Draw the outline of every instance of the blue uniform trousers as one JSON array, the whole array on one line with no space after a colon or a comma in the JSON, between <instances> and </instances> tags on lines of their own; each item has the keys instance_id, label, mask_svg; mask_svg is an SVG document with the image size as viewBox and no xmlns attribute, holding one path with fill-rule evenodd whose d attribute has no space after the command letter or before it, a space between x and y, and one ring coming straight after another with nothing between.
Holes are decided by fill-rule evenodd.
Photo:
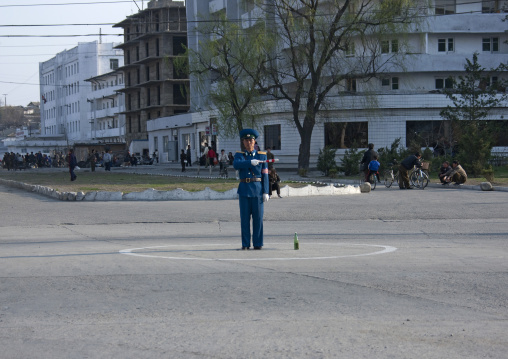
<instances>
[{"instance_id":1,"label":"blue uniform trousers","mask_svg":"<svg viewBox=\"0 0 508 359\"><path fill-rule=\"evenodd\" d=\"M251 240L250 221L251 215L253 225L252 242L254 247L263 247L263 221L262 223L264 209L263 198L261 197L253 197L239 196L240 213L241 221L241 225L242 247L250 247Z\"/></svg>"}]
</instances>

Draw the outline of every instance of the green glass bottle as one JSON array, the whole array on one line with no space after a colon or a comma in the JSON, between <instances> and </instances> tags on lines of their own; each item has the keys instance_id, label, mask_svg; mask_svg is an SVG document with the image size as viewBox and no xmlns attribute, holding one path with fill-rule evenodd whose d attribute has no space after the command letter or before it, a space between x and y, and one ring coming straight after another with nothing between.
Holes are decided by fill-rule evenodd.
<instances>
[{"instance_id":1,"label":"green glass bottle","mask_svg":"<svg viewBox=\"0 0 508 359\"><path fill-rule=\"evenodd\" d=\"M299 243L297 234L295 231L294 240L294 250L298 250L299 248Z\"/></svg>"}]
</instances>

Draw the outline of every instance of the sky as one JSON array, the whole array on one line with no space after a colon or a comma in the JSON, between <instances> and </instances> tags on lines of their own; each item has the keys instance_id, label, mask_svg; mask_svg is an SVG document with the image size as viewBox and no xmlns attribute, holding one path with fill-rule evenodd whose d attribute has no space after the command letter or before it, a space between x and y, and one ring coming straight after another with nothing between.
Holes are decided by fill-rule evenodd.
<instances>
[{"instance_id":1,"label":"sky","mask_svg":"<svg viewBox=\"0 0 508 359\"><path fill-rule=\"evenodd\" d=\"M25 106L32 102L40 102L39 79L39 63L49 60L58 53L72 48L83 42L99 41L99 33L103 34L102 43L112 42L123 43L123 36L117 36L123 32L123 28L113 28L112 25L120 22L128 16L136 13L147 6L147 0L7 0L0 0L0 105L4 106L6 101L8 106ZM91 36L76 36L70 37L66 35L93 35ZM60 25L58 26L33 26L35 25Z\"/></svg>"}]
</instances>

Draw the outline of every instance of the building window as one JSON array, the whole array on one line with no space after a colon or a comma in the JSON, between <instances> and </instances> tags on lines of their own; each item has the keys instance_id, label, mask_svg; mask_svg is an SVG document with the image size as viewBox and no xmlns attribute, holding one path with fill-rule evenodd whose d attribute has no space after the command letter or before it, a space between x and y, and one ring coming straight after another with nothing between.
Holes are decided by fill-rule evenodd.
<instances>
[{"instance_id":1,"label":"building window","mask_svg":"<svg viewBox=\"0 0 508 359\"><path fill-rule=\"evenodd\" d=\"M381 43L381 53L385 54L390 53L396 53L399 51L398 40L394 39L396 40L382 40Z\"/></svg>"},{"instance_id":2,"label":"building window","mask_svg":"<svg viewBox=\"0 0 508 359\"><path fill-rule=\"evenodd\" d=\"M399 78L397 77L392 77L391 82L393 83L391 84L392 90L398 90L399 88Z\"/></svg>"},{"instance_id":3,"label":"building window","mask_svg":"<svg viewBox=\"0 0 508 359\"><path fill-rule=\"evenodd\" d=\"M178 105L186 105L187 103L187 93L186 88L182 85L174 84L173 87L173 104Z\"/></svg>"},{"instance_id":4,"label":"building window","mask_svg":"<svg viewBox=\"0 0 508 359\"><path fill-rule=\"evenodd\" d=\"M497 38L483 38L482 41L482 51L487 52L498 52L499 50L499 38L495 37Z\"/></svg>"},{"instance_id":5,"label":"building window","mask_svg":"<svg viewBox=\"0 0 508 359\"><path fill-rule=\"evenodd\" d=\"M355 56L355 46L354 42L351 42L346 45L345 54L346 57L351 57Z\"/></svg>"},{"instance_id":6,"label":"building window","mask_svg":"<svg viewBox=\"0 0 508 359\"><path fill-rule=\"evenodd\" d=\"M446 38L444 39L438 39L438 52L453 52L454 50L454 39L452 38Z\"/></svg>"},{"instance_id":7,"label":"building window","mask_svg":"<svg viewBox=\"0 0 508 359\"><path fill-rule=\"evenodd\" d=\"M356 84L356 79L347 79L346 81L347 91L350 92L356 92L357 89Z\"/></svg>"},{"instance_id":8,"label":"building window","mask_svg":"<svg viewBox=\"0 0 508 359\"><path fill-rule=\"evenodd\" d=\"M264 131L265 149L269 147L273 150L280 150L281 148L281 125L279 124L277 125L270 125L264 126Z\"/></svg>"},{"instance_id":9,"label":"building window","mask_svg":"<svg viewBox=\"0 0 508 359\"><path fill-rule=\"evenodd\" d=\"M399 88L399 78L397 77L394 77L390 78L385 78L381 79L381 85L386 88L391 86L391 89L394 90L398 90Z\"/></svg>"},{"instance_id":10,"label":"building window","mask_svg":"<svg viewBox=\"0 0 508 359\"><path fill-rule=\"evenodd\" d=\"M502 12L504 6L500 6L500 1L498 0L483 0L482 3L482 13L497 13Z\"/></svg>"},{"instance_id":11,"label":"building window","mask_svg":"<svg viewBox=\"0 0 508 359\"><path fill-rule=\"evenodd\" d=\"M453 82L452 78L444 78L446 79L440 78L436 78L435 81L435 88L438 89L452 89L453 87Z\"/></svg>"},{"instance_id":12,"label":"building window","mask_svg":"<svg viewBox=\"0 0 508 359\"><path fill-rule=\"evenodd\" d=\"M330 122L325 124L324 128L325 140L325 146L329 146L333 148L343 149L352 147L363 148L368 146L368 122Z\"/></svg>"},{"instance_id":13,"label":"building window","mask_svg":"<svg viewBox=\"0 0 508 359\"><path fill-rule=\"evenodd\" d=\"M119 60L117 59L110 59L110 69L115 70L119 67Z\"/></svg>"},{"instance_id":14,"label":"building window","mask_svg":"<svg viewBox=\"0 0 508 359\"><path fill-rule=\"evenodd\" d=\"M454 0L435 0L435 14L438 15L444 15L455 14L456 10L456 1Z\"/></svg>"}]
</instances>

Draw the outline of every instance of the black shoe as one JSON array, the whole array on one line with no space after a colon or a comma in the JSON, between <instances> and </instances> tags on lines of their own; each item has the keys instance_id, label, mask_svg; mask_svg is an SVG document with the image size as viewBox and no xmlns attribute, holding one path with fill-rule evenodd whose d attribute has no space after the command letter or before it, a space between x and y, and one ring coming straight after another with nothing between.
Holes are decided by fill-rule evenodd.
<instances>
[{"instance_id":1,"label":"black shoe","mask_svg":"<svg viewBox=\"0 0 508 359\"><path fill-rule=\"evenodd\" d=\"M243 245L241 249L244 250L248 250L251 248L249 247L245 247Z\"/></svg>"},{"instance_id":2,"label":"black shoe","mask_svg":"<svg viewBox=\"0 0 508 359\"><path fill-rule=\"evenodd\" d=\"M405 189L409 190L412 190L414 188L411 187L409 187Z\"/></svg>"},{"instance_id":3,"label":"black shoe","mask_svg":"<svg viewBox=\"0 0 508 359\"><path fill-rule=\"evenodd\" d=\"M254 250L260 250L263 248L259 246L254 246Z\"/></svg>"},{"instance_id":4,"label":"black shoe","mask_svg":"<svg viewBox=\"0 0 508 359\"><path fill-rule=\"evenodd\" d=\"M279 194L278 197L280 198L284 198Z\"/></svg>"}]
</instances>

